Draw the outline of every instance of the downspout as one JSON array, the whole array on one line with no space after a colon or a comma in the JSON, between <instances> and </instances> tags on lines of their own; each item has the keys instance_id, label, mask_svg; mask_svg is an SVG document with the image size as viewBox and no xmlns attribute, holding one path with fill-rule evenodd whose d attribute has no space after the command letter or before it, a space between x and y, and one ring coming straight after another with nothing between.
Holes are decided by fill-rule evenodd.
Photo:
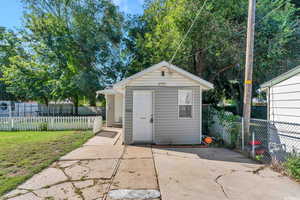
<instances>
[{"instance_id":1,"label":"downspout","mask_svg":"<svg viewBox=\"0 0 300 200\"><path fill-rule=\"evenodd\" d=\"M122 143L125 144L125 114L126 108L125 110L126 104L125 105L126 101L125 99L126 95L126 87L124 90L124 93L122 94L123 98L123 104L122 111L123 109L122 118Z\"/></svg>"},{"instance_id":2,"label":"downspout","mask_svg":"<svg viewBox=\"0 0 300 200\"><path fill-rule=\"evenodd\" d=\"M105 94L106 108L106 115L105 113L106 117L105 115L106 122L106 126L107 128L108 114L108 103L107 94Z\"/></svg>"},{"instance_id":3,"label":"downspout","mask_svg":"<svg viewBox=\"0 0 300 200\"><path fill-rule=\"evenodd\" d=\"M270 99L271 101L270 96L270 87L267 87L267 119L269 122L270 118Z\"/></svg>"}]
</instances>

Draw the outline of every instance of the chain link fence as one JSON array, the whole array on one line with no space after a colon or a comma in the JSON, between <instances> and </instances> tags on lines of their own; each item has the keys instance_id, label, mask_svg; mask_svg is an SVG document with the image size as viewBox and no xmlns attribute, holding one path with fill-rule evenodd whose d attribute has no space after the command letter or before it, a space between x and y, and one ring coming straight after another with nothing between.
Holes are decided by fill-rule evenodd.
<instances>
[{"instance_id":1,"label":"chain link fence","mask_svg":"<svg viewBox=\"0 0 300 200\"><path fill-rule=\"evenodd\" d=\"M233 148L258 160L265 163L276 163L285 161L289 156L293 156L295 155L300 156L300 124L256 119L250 119L250 130L248 135L245 134L243 123L243 118L232 114L232 113L218 110L208 107L203 113L203 130L207 131L205 134L213 136L218 141L222 141L222 143L228 147Z\"/></svg>"},{"instance_id":2,"label":"chain link fence","mask_svg":"<svg viewBox=\"0 0 300 200\"><path fill-rule=\"evenodd\" d=\"M51 104L47 105L41 104L34 102L23 102L7 101L0 100L0 117L19 117L46 116L96 116L100 115L105 117L105 108L103 107L89 106L79 106L78 108L78 112L76 112L76 109L74 105L69 103Z\"/></svg>"},{"instance_id":3,"label":"chain link fence","mask_svg":"<svg viewBox=\"0 0 300 200\"><path fill-rule=\"evenodd\" d=\"M263 162L270 163L283 162L288 157L294 155L300 155L300 124L290 123L284 122L263 120L257 119L250 119L250 135L244 135L245 140L243 146L241 146L241 150L251 154L251 156Z\"/></svg>"}]
</instances>

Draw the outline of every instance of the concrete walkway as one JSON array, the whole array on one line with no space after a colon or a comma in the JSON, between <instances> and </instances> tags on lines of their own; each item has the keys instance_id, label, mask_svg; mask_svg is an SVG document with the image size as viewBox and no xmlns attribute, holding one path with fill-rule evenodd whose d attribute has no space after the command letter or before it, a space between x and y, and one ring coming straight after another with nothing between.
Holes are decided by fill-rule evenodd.
<instances>
[{"instance_id":1,"label":"concrete walkway","mask_svg":"<svg viewBox=\"0 0 300 200\"><path fill-rule=\"evenodd\" d=\"M119 139L121 129L106 128L104 133L96 136L89 140L84 146L69 153L40 173L34 176L16 189L5 195L6 199L15 200L67 199L99 200L130 199L136 200L149 199L156 200L160 199L165 200L221 200L225 199L240 200L248 199L277 200L293 200L300 199L300 185L281 175L259 165L237 153L225 149L173 148L157 148L149 146L122 146ZM110 134L117 131L117 134Z\"/></svg>"}]
</instances>

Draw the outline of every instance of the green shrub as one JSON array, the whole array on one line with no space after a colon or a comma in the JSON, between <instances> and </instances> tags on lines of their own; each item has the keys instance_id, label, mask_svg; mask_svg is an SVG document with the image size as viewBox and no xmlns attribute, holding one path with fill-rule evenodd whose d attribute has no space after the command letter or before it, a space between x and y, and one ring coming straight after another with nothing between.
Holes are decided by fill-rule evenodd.
<instances>
[{"instance_id":1,"label":"green shrub","mask_svg":"<svg viewBox=\"0 0 300 200\"><path fill-rule=\"evenodd\" d=\"M48 124L45 122L41 123L40 123L39 127L40 125L40 130L43 131L47 131L48 129Z\"/></svg>"},{"instance_id":2,"label":"green shrub","mask_svg":"<svg viewBox=\"0 0 300 200\"><path fill-rule=\"evenodd\" d=\"M284 164L284 167L288 175L298 180L300 180L300 157L294 156L291 157L290 156Z\"/></svg>"}]
</instances>

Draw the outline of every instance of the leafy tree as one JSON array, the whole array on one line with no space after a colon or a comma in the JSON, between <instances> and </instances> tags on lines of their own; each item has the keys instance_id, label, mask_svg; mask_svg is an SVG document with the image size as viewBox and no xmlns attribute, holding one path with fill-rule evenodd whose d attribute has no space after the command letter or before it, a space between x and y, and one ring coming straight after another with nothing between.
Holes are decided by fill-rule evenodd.
<instances>
[{"instance_id":1,"label":"leafy tree","mask_svg":"<svg viewBox=\"0 0 300 200\"><path fill-rule=\"evenodd\" d=\"M35 56L30 55L25 58L20 56L10 57L10 63L8 66L4 66L3 71L3 78L7 86L7 90L21 100L35 100L44 103L48 106L49 100L54 99L51 92L53 88L53 84L51 84L51 75L48 70L48 66L46 65L38 64L35 60Z\"/></svg>"},{"instance_id":2,"label":"leafy tree","mask_svg":"<svg viewBox=\"0 0 300 200\"><path fill-rule=\"evenodd\" d=\"M24 18L26 28L24 32L25 37L41 61L47 63L53 67L52 72L55 77L53 81L55 86L53 91L54 95L63 98L71 98L76 106L80 96L87 96L91 105L95 105L95 91L105 86L105 84L99 81L109 79L110 72L107 72L106 66L112 63L114 64L115 54L119 48L122 36L122 24L123 18L114 5L109 0L85 0L81 1L69 0L24 0L27 7L27 12Z\"/></svg>"},{"instance_id":3,"label":"leafy tree","mask_svg":"<svg viewBox=\"0 0 300 200\"><path fill-rule=\"evenodd\" d=\"M132 63L133 71L137 71L161 60L170 60L202 6L203 9L187 37L179 48L176 56L172 62L184 68L189 71L210 81L214 82L216 89L205 96L210 103L216 103L223 98L227 98L234 99L237 103L237 110L240 114L242 110L243 85L247 16L248 1L244 0L233 0L207 1L204 6L204 0L150 0L146 2L144 14L133 23L129 35L130 37L128 41L131 45L132 49L136 56ZM291 67L299 55L299 40L298 35L299 26L297 18L295 16L296 9L290 1L280 0L275 1L271 0L262 0L257 3L257 18L255 48L254 73L254 93L259 84L284 71Z\"/></svg>"},{"instance_id":4,"label":"leafy tree","mask_svg":"<svg viewBox=\"0 0 300 200\"><path fill-rule=\"evenodd\" d=\"M6 66L11 63L10 62L9 58L18 54L22 54L23 50L19 40L14 32L3 27L0 27L0 74L0 78L4 77L3 76L3 70L4 66ZM7 86L4 82L4 81L0 79L0 100L14 100L15 98L12 94L7 92Z\"/></svg>"}]
</instances>

